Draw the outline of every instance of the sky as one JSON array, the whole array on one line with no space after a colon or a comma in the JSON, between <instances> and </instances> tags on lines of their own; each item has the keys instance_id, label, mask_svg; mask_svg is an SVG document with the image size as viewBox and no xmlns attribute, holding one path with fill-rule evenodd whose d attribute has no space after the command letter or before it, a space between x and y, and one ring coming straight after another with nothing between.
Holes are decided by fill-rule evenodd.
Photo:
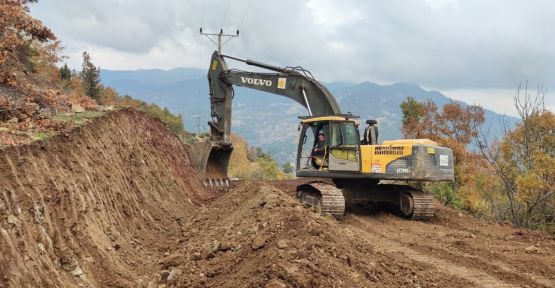
<instances>
[{"instance_id":1,"label":"sky","mask_svg":"<svg viewBox=\"0 0 555 288\"><path fill-rule=\"evenodd\" d=\"M392 0L388 1L368 0L188 0L98 0L92 1L60 0L40 0L38 4L30 5L31 14L52 29L64 45L68 66L80 70L82 51L89 51L94 63L105 69L125 70L186 67L207 69L210 56L216 46L198 32L201 26L205 32L217 32L221 29L226 33L233 34L240 29L239 37L231 39L223 48L223 53L242 58L248 58L279 66L303 66L324 82L338 81L355 83L369 81L384 84L399 82L415 83L427 89L439 91L452 98L479 105L497 112L515 115L512 99L518 86L527 82L533 95L540 85L546 92L545 99L547 108L555 112L555 64L555 33L551 30L555 25L555 2L548 0Z\"/></svg>"}]
</instances>

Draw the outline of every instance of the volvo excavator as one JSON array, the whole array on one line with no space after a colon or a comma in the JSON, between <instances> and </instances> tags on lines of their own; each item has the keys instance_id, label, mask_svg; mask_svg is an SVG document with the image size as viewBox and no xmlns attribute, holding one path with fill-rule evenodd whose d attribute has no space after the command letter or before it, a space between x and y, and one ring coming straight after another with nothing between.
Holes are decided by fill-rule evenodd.
<instances>
[{"instance_id":1,"label":"volvo excavator","mask_svg":"<svg viewBox=\"0 0 555 288\"><path fill-rule=\"evenodd\" d=\"M379 203L384 202L396 205L404 216L413 219L428 219L434 215L434 203L431 195L405 184L411 181L420 181L429 182L454 180L454 161L451 149L439 146L433 141L426 139L408 139L378 142L378 128L376 120L367 120L361 137L358 129L361 124L360 118L349 113L342 113L336 100L329 90L315 79L310 72L300 67L278 67L251 60L246 60L222 54L215 50L212 56L208 73L210 97L211 119L208 123L211 131L210 141L196 142L192 147L193 161L206 180L205 185L229 186L228 167L233 147L230 139L231 129L232 101L234 97L234 86L239 86L288 97L306 108L308 115L300 117L299 132L295 170L296 176L317 179L331 179L332 181L311 181L297 187L298 196L302 202L315 207L338 218L344 216L346 204L365 202ZM266 73L229 69L225 59L238 61L267 70ZM314 149L321 134L326 140L323 153L315 156Z\"/></svg>"}]
</instances>

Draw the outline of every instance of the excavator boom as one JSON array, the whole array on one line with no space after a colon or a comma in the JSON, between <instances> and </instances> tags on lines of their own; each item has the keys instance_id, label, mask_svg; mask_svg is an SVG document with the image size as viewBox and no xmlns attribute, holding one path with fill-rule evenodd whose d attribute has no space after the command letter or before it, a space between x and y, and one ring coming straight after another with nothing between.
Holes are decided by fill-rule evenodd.
<instances>
[{"instance_id":1,"label":"excavator boom","mask_svg":"<svg viewBox=\"0 0 555 288\"><path fill-rule=\"evenodd\" d=\"M211 119L208 123L211 131L211 141L195 143L192 149L193 159L199 171L204 172L207 179L217 179L218 182L228 178L227 169L233 148L230 137L231 133L232 100L234 96L233 86L240 86L287 97L306 107L310 116L334 115L341 114L340 108L332 94L307 71L300 67L290 67L282 68L251 60L246 60L221 54L215 51L212 56L211 62L208 73L208 78L210 94ZM230 69L224 58L235 60L273 72L269 73L244 71L235 69Z\"/></svg>"}]
</instances>

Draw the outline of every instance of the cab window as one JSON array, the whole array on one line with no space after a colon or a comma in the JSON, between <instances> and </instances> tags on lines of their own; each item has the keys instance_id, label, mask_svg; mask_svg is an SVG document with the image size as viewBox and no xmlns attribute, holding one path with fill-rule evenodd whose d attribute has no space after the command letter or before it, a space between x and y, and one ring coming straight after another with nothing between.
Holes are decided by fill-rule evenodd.
<instances>
[{"instance_id":1,"label":"cab window","mask_svg":"<svg viewBox=\"0 0 555 288\"><path fill-rule=\"evenodd\" d=\"M342 132L344 145L352 146L356 146L358 143L358 138L359 136L356 129L354 125L355 124L351 122L349 123L342 123Z\"/></svg>"},{"instance_id":2,"label":"cab window","mask_svg":"<svg viewBox=\"0 0 555 288\"><path fill-rule=\"evenodd\" d=\"M344 146L356 146L358 143L358 136L359 138L358 132L355 127L354 123L350 122L332 122L331 125L331 147Z\"/></svg>"},{"instance_id":3,"label":"cab window","mask_svg":"<svg viewBox=\"0 0 555 288\"><path fill-rule=\"evenodd\" d=\"M342 138L341 127L340 123L334 122L332 122L331 125L331 135L332 135L330 143L331 147L341 146L342 144Z\"/></svg>"}]
</instances>

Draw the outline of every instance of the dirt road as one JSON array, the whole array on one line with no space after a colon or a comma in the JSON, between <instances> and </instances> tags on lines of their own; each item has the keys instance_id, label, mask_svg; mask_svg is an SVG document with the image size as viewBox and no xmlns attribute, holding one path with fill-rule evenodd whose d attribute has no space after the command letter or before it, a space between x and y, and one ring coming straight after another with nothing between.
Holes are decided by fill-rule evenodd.
<instances>
[{"instance_id":1,"label":"dirt road","mask_svg":"<svg viewBox=\"0 0 555 288\"><path fill-rule=\"evenodd\" d=\"M338 223L369 243L378 251L428 265L430 269L459 279L474 287L555 287L555 243L552 238L542 232L523 229L514 229L510 224L479 220L436 203L439 207L435 217L429 221L409 221L398 215L388 207L350 207L346 217ZM291 183L276 181L274 185L294 196L294 188L300 180Z\"/></svg>"},{"instance_id":2,"label":"dirt road","mask_svg":"<svg viewBox=\"0 0 555 288\"><path fill-rule=\"evenodd\" d=\"M349 215L345 221L353 230L360 231L360 235L368 241L373 242L376 249L390 253L401 255L412 260L430 265L433 269L470 282L475 287L520 287L525 286L542 287L555 287L555 260L553 255L555 246L552 241L546 242L542 236L524 235L524 232L492 224L480 223L469 217L461 216L447 209L442 210L436 219L427 223L407 221L395 216L357 213Z\"/></svg>"},{"instance_id":3,"label":"dirt road","mask_svg":"<svg viewBox=\"0 0 555 288\"><path fill-rule=\"evenodd\" d=\"M436 217L426 222L409 221L377 207L350 207L347 216L340 221L301 205L294 197L296 185L304 180L255 182L249 181L235 182L230 190L224 193L204 189L190 164L186 149L161 123L135 111L125 110L108 114L66 135L60 135L46 142L0 150L0 287L555 287L555 241L541 232L513 228L508 225L478 220L441 206Z\"/></svg>"}]
</instances>

